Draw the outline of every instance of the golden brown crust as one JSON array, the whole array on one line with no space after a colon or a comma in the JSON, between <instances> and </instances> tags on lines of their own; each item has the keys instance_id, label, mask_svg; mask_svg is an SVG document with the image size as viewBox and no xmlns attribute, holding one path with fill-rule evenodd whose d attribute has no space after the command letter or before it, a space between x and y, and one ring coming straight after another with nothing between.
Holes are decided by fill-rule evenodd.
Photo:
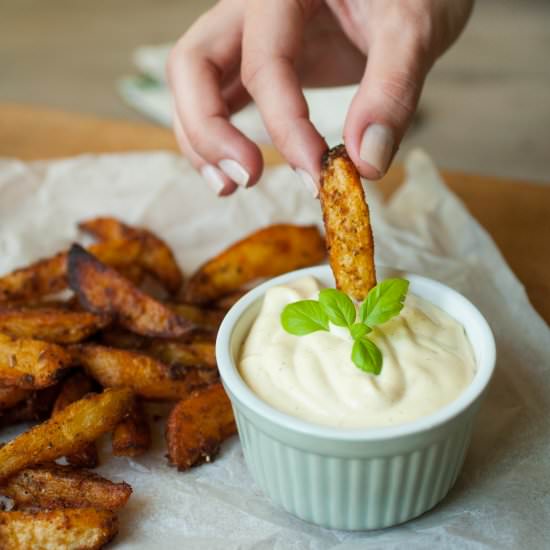
<instances>
[{"instance_id":1,"label":"golden brown crust","mask_svg":"<svg viewBox=\"0 0 550 550\"><path fill-rule=\"evenodd\" d=\"M72 360L70 354L64 349L56 344L30 339L17 339L0 333L0 385L5 386L16 386L23 389L38 389L53 385L65 374L66 369L70 367Z\"/></svg>"},{"instance_id":2,"label":"golden brown crust","mask_svg":"<svg viewBox=\"0 0 550 550\"><path fill-rule=\"evenodd\" d=\"M100 240L140 239L144 247L138 259L139 263L150 275L154 277L171 293L176 293L181 287L183 280L183 275L169 246L155 234L149 230L143 228L130 226L115 218L107 217L99 217L79 223L79 228L93 235Z\"/></svg>"},{"instance_id":3,"label":"golden brown crust","mask_svg":"<svg viewBox=\"0 0 550 550\"><path fill-rule=\"evenodd\" d=\"M340 145L328 151L323 158L321 177L320 199L323 213L330 264L335 277L337 287L358 301L364 300L369 290L376 285L376 279L374 261L374 245L368 207L359 174L346 152L344 146Z\"/></svg>"},{"instance_id":4,"label":"golden brown crust","mask_svg":"<svg viewBox=\"0 0 550 550\"><path fill-rule=\"evenodd\" d=\"M145 335L176 338L190 333L194 327L192 323L176 314L163 304L141 291L114 269L102 263L80 246L75 244L69 252L68 269L69 283L71 288L77 295L82 306L93 313L113 316L124 327L139 334Z\"/></svg>"},{"instance_id":5,"label":"golden brown crust","mask_svg":"<svg viewBox=\"0 0 550 550\"><path fill-rule=\"evenodd\" d=\"M85 374L81 372L77 372L63 382L59 393L53 406L52 415L56 414L68 406L94 390L94 381ZM73 466L88 468L94 468L98 465L99 459L97 448L95 442L91 442L74 453L69 454L65 457L68 463Z\"/></svg>"},{"instance_id":6,"label":"golden brown crust","mask_svg":"<svg viewBox=\"0 0 550 550\"><path fill-rule=\"evenodd\" d=\"M0 448L0 481L29 466L52 461L81 449L87 444L98 439L102 434L111 430L127 413L133 398L132 392L126 388L108 389L100 394L87 396L69 405L53 417L21 434Z\"/></svg>"},{"instance_id":7,"label":"golden brown crust","mask_svg":"<svg viewBox=\"0 0 550 550\"><path fill-rule=\"evenodd\" d=\"M0 332L16 338L32 338L62 344L67 344L79 342L87 338L110 323L110 317L105 315L96 315L88 312L64 310L56 307L4 308L0 307Z\"/></svg>"},{"instance_id":8,"label":"golden brown crust","mask_svg":"<svg viewBox=\"0 0 550 550\"><path fill-rule=\"evenodd\" d=\"M214 300L239 289L248 282L264 277L271 277L300 268L315 265L322 261L326 252L323 240L316 226L301 226L282 224L266 227L244 238L201 266L188 282L184 292L185 301L192 303L204 303Z\"/></svg>"},{"instance_id":9,"label":"golden brown crust","mask_svg":"<svg viewBox=\"0 0 550 550\"><path fill-rule=\"evenodd\" d=\"M5 550L27 550L31 549L50 550L97 550L101 548L115 537L118 531L118 521L116 516L112 511L90 508L62 509L38 512L30 512L18 511L0 512L0 549Z\"/></svg>"},{"instance_id":10,"label":"golden brown crust","mask_svg":"<svg viewBox=\"0 0 550 550\"><path fill-rule=\"evenodd\" d=\"M115 483L89 471L78 469L71 466L63 466L55 465L43 465L25 469L10 477L4 484L0 485L0 494L11 498L18 509L27 508L53 509L58 508L80 508L91 507L101 509L115 510L125 506L132 492L131 486L124 482Z\"/></svg>"},{"instance_id":11,"label":"golden brown crust","mask_svg":"<svg viewBox=\"0 0 550 550\"><path fill-rule=\"evenodd\" d=\"M151 447L151 433L149 424L141 401L136 399L128 414L114 429L112 435L112 451L114 456L126 456L133 457L141 455Z\"/></svg>"},{"instance_id":12,"label":"golden brown crust","mask_svg":"<svg viewBox=\"0 0 550 550\"><path fill-rule=\"evenodd\" d=\"M218 377L217 370L209 368L205 369L180 365L167 365L146 354L130 351L94 345L83 345L74 348L73 353L89 375L105 387L129 387L139 396L147 399L158 400L177 400L188 396L194 390L210 383Z\"/></svg>"},{"instance_id":13,"label":"golden brown crust","mask_svg":"<svg viewBox=\"0 0 550 550\"><path fill-rule=\"evenodd\" d=\"M181 471L197 465L213 460L219 451L221 443L236 432L236 427L231 404L221 384L218 383L194 393L189 397L179 402L170 413L166 429L166 436L169 461Z\"/></svg>"},{"instance_id":14,"label":"golden brown crust","mask_svg":"<svg viewBox=\"0 0 550 550\"><path fill-rule=\"evenodd\" d=\"M17 302L34 300L64 290L67 286L67 264L68 252L64 251L59 253L52 257L39 260L25 267L16 270L0 278L0 302ZM89 251L107 265L128 273L133 277L139 278L140 274L136 272L136 267L135 263L139 258L143 248L142 242L137 239L124 239L94 244L89 247Z\"/></svg>"}]
</instances>

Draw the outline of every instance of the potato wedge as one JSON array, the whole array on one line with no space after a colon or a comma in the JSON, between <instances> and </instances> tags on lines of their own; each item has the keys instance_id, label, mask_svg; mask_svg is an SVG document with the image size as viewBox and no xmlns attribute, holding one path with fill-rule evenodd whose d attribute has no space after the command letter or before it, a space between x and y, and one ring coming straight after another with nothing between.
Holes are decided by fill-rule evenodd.
<instances>
[{"instance_id":1,"label":"potato wedge","mask_svg":"<svg viewBox=\"0 0 550 550\"><path fill-rule=\"evenodd\" d=\"M30 339L15 339L0 333L0 383L4 386L16 386L23 389L39 389L55 384L64 374L66 370L71 364L71 356L62 348L56 344Z\"/></svg>"},{"instance_id":2,"label":"potato wedge","mask_svg":"<svg viewBox=\"0 0 550 550\"><path fill-rule=\"evenodd\" d=\"M188 396L193 390L206 385L217 379L218 373L215 369L188 368L178 365L169 366L143 353L117 349L95 345L83 345L74 347L73 354L89 375L105 387L127 387L132 389L137 395L147 399L158 400L177 400Z\"/></svg>"},{"instance_id":3,"label":"potato wedge","mask_svg":"<svg viewBox=\"0 0 550 550\"><path fill-rule=\"evenodd\" d=\"M69 282L71 288L77 295L83 307L92 313L114 316L121 325L134 332L144 335L176 338L190 333L194 327L192 323L182 318L173 312L169 308L138 289L116 271L102 263L80 246L75 244L70 248L68 264Z\"/></svg>"},{"instance_id":4,"label":"potato wedge","mask_svg":"<svg viewBox=\"0 0 550 550\"><path fill-rule=\"evenodd\" d=\"M28 512L18 511L0 512L0 549L5 550L27 550L31 549L42 550L95 550L101 548L116 536L118 529L118 522L116 516L112 511L88 508L62 509L40 512Z\"/></svg>"},{"instance_id":5,"label":"potato wedge","mask_svg":"<svg viewBox=\"0 0 550 550\"><path fill-rule=\"evenodd\" d=\"M71 404L51 418L23 433L0 448L0 480L4 480L11 475L29 466L52 461L81 449L87 444L99 438L102 434L111 430L127 413L134 397L130 389L124 388L106 390L100 394L87 396Z\"/></svg>"},{"instance_id":6,"label":"potato wedge","mask_svg":"<svg viewBox=\"0 0 550 550\"><path fill-rule=\"evenodd\" d=\"M181 288L183 277L172 251L165 242L152 232L146 229L130 226L114 218L106 217L101 217L80 222L79 228L93 235L100 240L112 240L133 238L142 240L143 248L139 258L140 265L164 286L168 292L175 293Z\"/></svg>"},{"instance_id":7,"label":"potato wedge","mask_svg":"<svg viewBox=\"0 0 550 550\"><path fill-rule=\"evenodd\" d=\"M151 433L149 423L145 414L142 403L136 399L128 414L114 429L112 433L112 451L114 456L126 456L133 457L141 455L151 447Z\"/></svg>"},{"instance_id":8,"label":"potato wedge","mask_svg":"<svg viewBox=\"0 0 550 550\"><path fill-rule=\"evenodd\" d=\"M324 221L330 264L336 280L336 286L358 301L365 299L370 289L376 285L374 257L374 245L368 206L366 202L362 185L358 171L348 156L344 146L341 145L330 150L324 155L322 163L320 198Z\"/></svg>"},{"instance_id":9,"label":"potato wedge","mask_svg":"<svg viewBox=\"0 0 550 550\"><path fill-rule=\"evenodd\" d=\"M195 392L189 397L179 402L171 412L167 422L166 433L169 461L180 470L185 470L193 466L212 461L219 451L221 443L236 432L236 427L231 404L221 384L217 383L201 390Z\"/></svg>"},{"instance_id":10,"label":"potato wedge","mask_svg":"<svg viewBox=\"0 0 550 550\"><path fill-rule=\"evenodd\" d=\"M320 263L326 255L324 242L316 226L301 226L282 224L266 227L237 242L217 256L203 264L185 285L184 298L187 303L205 303L219 298L238 289L248 282L264 277L272 277L279 274Z\"/></svg>"},{"instance_id":11,"label":"potato wedge","mask_svg":"<svg viewBox=\"0 0 550 550\"><path fill-rule=\"evenodd\" d=\"M0 485L0 494L11 498L18 509L27 508L53 509L58 508L82 508L91 507L100 509L115 510L124 507L132 492L131 486L124 482L115 483L91 472L68 466L55 465L42 465L25 469L10 477L4 484Z\"/></svg>"},{"instance_id":12,"label":"potato wedge","mask_svg":"<svg viewBox=\"0 0 550 550\"><path fill-rule=\"evenodd\" d=\"M13 387L0 387L0 415L2 410L8 409L16 405L24 400L32 394L31 390L27 390L11 386Z\"/></svg>"},{"instance_id":13,"label":"potato wedge","mask_svg":"<svg viewBox=\"0 0 550 550\"><path fill-rule=\"evenodd\" d=\"M0 278L0 302L12 301L16 302L34 300L58 292L67 288L67 264L68 252L61 252L54 256L40 260L28 266L14 271ZM90 252L104 263L114 268L136 274L134 264L139 258L143 248L142 241L135 239L125 239L95 244L89 247Z\"/></svg>"},{"instance_id":14,"label":"potato wedge","mask_svg":"<svg viewBox=\"0 0 550 550\"><path fill-rule=\"evenodd\" d=\"M81 372L76 372L62 384L61 389L54 404L52 412L52 416L58 413L72 403L82 398L86 395L94 390L94 381L85 374ZM95 442L90 442L79 450L64 457L70 465L87 468L95 468L99 462L97 447Z\"/></svg>"},{"instance_id":15,"label":"potato wedge","mask_svg":"<svg viewBox=\"0 0 550 550\"><path fill-rule=\"evenodd\" d=\"M0 332L16 338L30 338L63 344L75 343L83 340L109 324L111 320L109 316L103 316L81 311L71 311L48 307L26 309L26 308L0 308Z\"/></svg>"},{"instance_id":16,"label":"potato wedge","mask_svg":"<svg viewBox=\"0 0 550 550\"><path fill-rule=\"evenodd\" d=\"M215 344L211 342L199 341L185 342L157 339L152 339L141 348L143 352L154 357L160 361L170 366L177 365L185 367L196 367L216 369Z\"/></svg>"}]
</instances>

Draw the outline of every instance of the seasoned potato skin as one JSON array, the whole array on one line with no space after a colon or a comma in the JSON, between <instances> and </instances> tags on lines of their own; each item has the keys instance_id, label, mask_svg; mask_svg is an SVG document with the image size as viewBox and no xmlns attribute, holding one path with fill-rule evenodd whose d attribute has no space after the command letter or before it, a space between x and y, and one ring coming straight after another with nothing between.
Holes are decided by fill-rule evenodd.
<instances>
[{"instance_id":1,"label":"seasoned potato skin","mask_svg":"<svg viewBox=\"0 0 550 550\"><path fill-rule=\"evenodd\" d=\"M119 273L101 262L79 245L74 244L70 249L68 264L69 284L71 288L77 295L82 306L87 310L93 313L113 316L120 325L138 334L171 338L176 338L190 333L194 328L193 323L179 316L163 304L141 291Z\"/></svg>"},{"instance_id":2,"label":"seasoned potato skin","mask_svg":"<svg viewBox=\"0 0 550 550\"><path fill-rule=\"evenodd\" d=\"M328 151L324 156L322 162L320 198L324 221L330 264L335 277L337 287L358 301L365 299L370 289L376 285L376 277L374 263L374 245L368 206L366 202L362 185L358 171L348 156L344 146L340 145Z\"/></svg>"},{"instance_id":3,"label":"seasoned potato skin","mask_svg":"<svg viewBox=\"0 0 550 550\"><path fill-rule=\"evenodd\" d=\"M57 383L71 365L72 361L70 354L63 348L55 344L27 338L19 339L0 333L0 385L5 386L14 386L24 389L38 389L50 386Z\"/></svg>"},{"instance_id":4,"label":"seasoned potato skin","mask_svg":"<svg viewBox=\"0 0 550 550\"><path fill-rule=\"evenodd\" d=\"M115 218L109 217L99 217L84 221L79 224L80 229L91 234L102 241L124 239L139 239L142 244L142 251L138 259L139 265L151 275L161 282L168 292L173 294L177 293L183 283L183 276L172 251L166 243L150 230L144 228L130 226Z\"/></svg>"},{"instance_id":5,"label":"seasoned potato skin","mask_svg":"<svg viewBox=\"0 0 550 550\"><path fill-rule=\"evenodd\" d=\"M92 508L80 508L78 509L60 509L48 511L31 512L19 511L0 512L0 549L5 550L27 550L31 549L44 550L98 550L115 537L118 531L118 520L114 513L108 510L103 510Z\"/></svg>"},{"instance_id":6,"label":"seasoned potato skin","mask_svg":"<svg viewBox=\"0 0 550 550\"><path fill-rule=\"evenodd\" d=\"M152 400L176 400L189 396L193 390L207 385L218 378L217 369L188 367L179 364L167 365L150 356L143 353L88 344L73 347L73 354L89 375L96 380L104 387L127 387L132 389L136 395Z\"/></svg>"},{"instance_id":7,"label":"seasoned potato skin","mask_svg":"<svg viewBox=\"0 0 550 550\"><path fill-rule=\"evenodd\" d=\"M39 260L27 266L0 277L0 302L17 302L35 300L58 292L67 288L67 269L68 251L58 253L52 257ZM143 244L138 239L123 239L94 244L89 247L91 253L109 266L128 272L141 277L133 268L142 251Z\"/></svg>"},{"instance_id":8,"label":"seasoned potato skin","mask_svg":"<svg viewBox=\"0 0 550 550\"><path fill-rule=\"evenodd\" d=\"M221 384L217 383L209 387L195 392L189 397L179 402L171 412L167 422L166 433L169 461L180 470L185 470L197 465L213 460L219 451L221 443L237 432L231 404Z\"/></svg>"},{"instance_id":9,"label":"seasoned potato skin","mask_svg":"<svg viewBox=\"0 0 550 550\"><path fill-rule=\"evenodd\" d=\"M136 399L128 414L114 429L112 435L112 451L114 456L124 456L135 457L141 455L151 447L151 435L150 426L141 402Z\"/></svg>"},{"instance_id":10,"label":"seasoned potato skin","mask_svg":"<svg viewBox=\"0 0 550 550\"><path fill-rule=\"evenodd\" d=\"M324 258L326 253L324 242L316 226L299 226L287 224L279 224L263 228L231 246L216 257L203 264L190 279L185 287L184 300L191 303L207 303L239 289L248 282L264 277L271 277L300 268L319 264Z\"/></svg>"},{"instance_id":11,"label":"seasoned potato skin","mask_svg":"<svg viewBox=\"0 0 550 550\"><path fill-rule=\"evenodd\" d=\"M95 389L95 385L92 379L82 372L77 372L62 383L60 392L57 397L52 410L52 415L55 415L72 403L80 399ZM70 465L86 468L95 468L99 462L97 447L95 442L91 442L74 453L69 454L65 458Z\"/></svg>"},{"instance_id":12,"label":"seasoned potato skin","mask_svg":"<svg viewBox=\"0 0 550 550\"><path fill-rule=\"evenodd\" d=\"M79 342L86 339L94 333L108 325L112 321L109 315L97 315L83 311L73 311L50 307L20 308L4 308L0 307L0 332L16 338L31 338L61 344L69 344Z\"/></svg>"},{"instance_id":13,"label":"seasoned potato skin","mask_svg":"<svg viewBox=\"0 0 550 550\"><path fill-rule=\"evenodd\" d=\"M28 466L49 462L79 450L87 444L97 439L104 433L111 431L114 427L127 413L134 397L130 389L124 388L106 389L101 394L89 395L69 405L51 418L21 434L0 448L0 482Z\"/></svg>"},{"instance_id":14,"label":"seasoned potato skin","mask_svg":"<svg viewBox=\"0 0 550 550\"><path fill-rule=\"evenodd\" d=\"M132 488L125 482L115 483L94 473L70 466L63 466L55 464L37 466L25 469L10 477L4 484L0 485L0 494L11 498L18 509L27 508L53 509L60 508L82 508L91 507L100 509L115 510L122 508L127 502L132 492Z\"/></svg>"}]
</instances>

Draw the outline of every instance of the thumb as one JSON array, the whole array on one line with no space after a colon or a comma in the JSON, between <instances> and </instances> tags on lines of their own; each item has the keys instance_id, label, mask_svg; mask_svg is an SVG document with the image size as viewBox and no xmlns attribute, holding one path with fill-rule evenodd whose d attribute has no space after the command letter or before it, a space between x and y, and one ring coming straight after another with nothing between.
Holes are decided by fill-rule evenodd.
<instances>
[{"instance_id":1,"label":"thumb","mask_svg":"<svg viewBox=\"0 0 550 550\"><path fill-rule=\"evenodd\" d=\"M347 151L363 176L369 179L378 179L385 174L414 115L427 70L426 56L422 47L409 40L395 39L395 36L377 36L369 50L366 69L358 90L352 101L345 121L344 136Z\"/></svg>"}]
</instances>

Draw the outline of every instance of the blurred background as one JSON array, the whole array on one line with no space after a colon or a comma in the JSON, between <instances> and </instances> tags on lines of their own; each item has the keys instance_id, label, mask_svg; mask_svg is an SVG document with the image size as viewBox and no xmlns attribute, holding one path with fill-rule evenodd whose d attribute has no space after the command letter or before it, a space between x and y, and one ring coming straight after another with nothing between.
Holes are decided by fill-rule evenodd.
<instances>
[{"instance_id":1,"label":"blurred background","mask_svg":"<svg viewBox=\"0 0 550 550\"><path fill-rule=\"evenodd\" d=\"M200 14L216 2L209 0L0 0L0 101L25 102L102 116L137 121L168 121L170 108L162 78L163 46L176 40ZM468 27L455 46L437 63L426 84L418 116L401 149L401 154L414 146L423 146L444 168L550 182L550 0L478 0ZM312 94L313 110L321 116L327 104L332 119L319 122L330 126L336 140L352 90L342 90L330 95ZM255 114L250 112L239 119L244 127L261 135ZM142 48L159 44L161 48Z\"/></svg>"}]
</instances>

